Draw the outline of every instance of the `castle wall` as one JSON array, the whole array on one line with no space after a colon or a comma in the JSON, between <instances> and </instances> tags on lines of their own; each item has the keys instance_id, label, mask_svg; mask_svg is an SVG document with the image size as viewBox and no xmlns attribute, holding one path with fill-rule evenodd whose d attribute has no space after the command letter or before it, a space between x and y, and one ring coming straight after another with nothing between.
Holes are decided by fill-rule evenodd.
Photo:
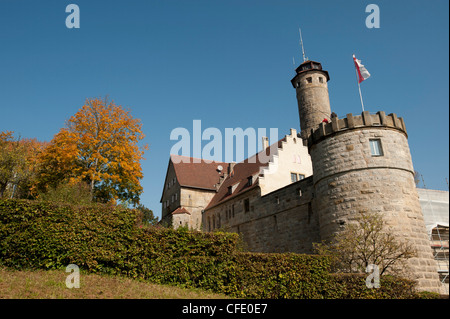
<instances>
[{"instance_id":1,"label":"castle wall","mask_svg":"<svg viewBox=\"0 0 450 319\"><path fill-rule=\"evenodd\" d=\"M172 228L176 229L179 227L190 227L191 223L191 217L193 217L189 214L184 213L180 214L173 214L171 217Z\"/></svg>"},{"instance_id":2,"label":"castle wall","mask_svg":"<svg viewBox=\"0 0 450 319\"><path fill-rule=\"evenodd\" d=\"M190 212L189 225L188 223L189 228L196 230L200 230L202 223L202 212L211 200L214 195L215 195L215 191L211 191L191 188L181 187L180 192L180 196L179 205L184 208Z\"/></svg>"},{"instance_id":3,"label":"castle wall","mask_svg":"<svg viewBox=\"0 0 450 319\"><path fill-rule=\"evenodd\" d=\"M318 219L318 215L313 212L311 203L313 195L312 185L312 178L307 178L298 182L289 185L263 196L260 195L260 189L256 188L220 205L210 209L204 214L204 219L215 218L217 227L219 218L221 228L227 231L240 233L244 241L246 250L256 252L280 252L313 253L312 242L320 242ZM244 199L249 199L250 211L245 213ZM232 217L227 219L227 211Z\"/></svg>"},{"instance_id":4,"label":"castle wall","mask_svg":"<svg viewBox=\"0 0 450 319\"><path fill-rule=\"evenodd\" d=\"M320 234L322 240L329 240L338 232L344 229L345 224L350 223L361 211L381 213L398 238L412 244L417 253L417 258L410 259L409 266L419 283L420 288L432 291L438 288L436 264L432 256L429 242L414 180L414 171L403 121L392 114L386 116L381 111L374 116L365 111L361 116L348 115L343 121L335 118L332 123L322 125L309 139L309 147L313 163L313 176L316 198L314 209L319 212ZM371 148L371 141L380 141L382 155L374 155Z\"/></svg>"},{"instance_id":5,"label":"castle wall","mask_svg":"<svg viewBox=\"0 0 450 319\"><path fill-rule=\"evenodd\" d=\"M180 186L177 180L174 167L172 161L170 161L165 180L163 194L161 200L161 204L162 220L166 220L169 224L171 219L170 212L179 207L180 191ZM177 200L175 200L175 194L177 194Z\"/></svg>"}]
</instances>

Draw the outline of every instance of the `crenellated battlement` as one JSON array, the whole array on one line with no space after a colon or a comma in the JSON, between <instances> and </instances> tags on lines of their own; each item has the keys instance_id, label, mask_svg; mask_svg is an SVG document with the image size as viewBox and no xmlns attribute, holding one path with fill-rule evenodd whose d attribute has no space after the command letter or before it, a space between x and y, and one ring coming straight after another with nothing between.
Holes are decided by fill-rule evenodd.
<instances>
[{"instance_id":1,"label":"crenellated battlement","mask_svg":"<svg viewBox=\"0 0 450 319\"><path fill-rule=\"evenodd\" d=\"M313 130L309 133L307 138L309 147L319 142L325 138L340 132L350 130L368 127L390 128L398 130L402 132L407 136L407 132L403 118L399 117L394 113L386 115L384 111L380 111L375 114L370 114L369 111L364 111L359 115L353 116L352 113L347 114L345 118L340 119L337 117L333 117L329 123L322 122L317 129Z\"/></svg>"}]
</instances>

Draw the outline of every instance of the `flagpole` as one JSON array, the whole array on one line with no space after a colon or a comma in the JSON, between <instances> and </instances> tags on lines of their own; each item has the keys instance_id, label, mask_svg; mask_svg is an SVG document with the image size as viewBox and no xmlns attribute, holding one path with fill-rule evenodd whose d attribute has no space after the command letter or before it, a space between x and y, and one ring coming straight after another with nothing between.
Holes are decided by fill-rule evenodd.
<instances>
[{"instance_id":1,"label":"flagpole","mask_svg":"<svg viewBox=\"0 0 450 319\"><path fill-rule=\"evenodd\" d=\"M360 84L359 80L358 73L357 69L355 67L355 72L356 78L358 85L359 92L360 98L361 103L363 112L365 111L364 108L363 100L361 91ZM353 59L355 56L356 55L353 55ZM354 62L355 64L355 59Z\"/></svg>"},{"instance_id":2,"label":"flagpole","mask_svg":"<svg viewBox=\"0 0 450 319\"><path fill-rule=\"evenodd\" d=\"M362 97L360 85L359 81L358 80L358 85L360 98L363 112L365 111L364 108L363 100Z\"/></svg>"}]
</instances>

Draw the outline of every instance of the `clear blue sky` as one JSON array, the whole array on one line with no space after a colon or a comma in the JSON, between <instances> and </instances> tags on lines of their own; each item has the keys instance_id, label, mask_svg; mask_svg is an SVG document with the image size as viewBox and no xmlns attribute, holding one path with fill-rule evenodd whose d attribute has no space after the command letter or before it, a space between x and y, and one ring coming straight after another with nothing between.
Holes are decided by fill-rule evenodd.
<instances>
[{"instance_id":1,"label":"clear blue sky","mask_svg":"<svg viewBox=\"0 0 450 319\"><path fill-rule=\"evenodd\" d=\"M414 166L424 177L427 188L447 190L449 158L449 5L447 0L295 1L217 1L161 0L157 1L131 0L112 1L62 0L0 0L0 131L12 130L24 137L48 141L83 104L86 98L109 95L116 103L129 108L133 116L140 119L150 148L142 165L144 174L142 202L160 216L161 208L159 203L171 147L170 132L177 127L184 127L192 131L192 120L202 120L202 128L215 127L224 132L224 128L278 128L280 138L292 128L300 128L295 91L289 82L294 75L293 55L298 65L301 61L298 30L301 26L307 57L321 63L330 74L329 91L332 110L342 117L347 113L360 113L361 109L352 58L354 52L373 76L361 84L366 109L372 112L382 110L402 116L406 123ZM66 5L76 3L81 10L80 29L66 29ZM380 7L380 29L368 29L365 24L367 14L364 9L372 2Z\"/></svg>"}]
</instances>

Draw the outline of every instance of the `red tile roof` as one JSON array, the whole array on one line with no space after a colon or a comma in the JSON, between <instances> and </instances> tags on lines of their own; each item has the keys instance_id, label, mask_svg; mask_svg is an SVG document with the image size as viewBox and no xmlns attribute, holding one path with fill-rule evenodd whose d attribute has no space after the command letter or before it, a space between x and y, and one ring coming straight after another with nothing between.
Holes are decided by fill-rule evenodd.
<instances>
[{"instance_id":1,"label":"red tile roof","mask_svg":"<svg viewBox=\"0 0 450 319\"><path fill-rule=\"evenodd\" d=\"M174 211L170 213L171 215L180 214L189 214L190 216L190 212L188 211L183 207L178 207L178 208L174 210Z\"/></svg>"},{"instance_id":2,"label":"red tile roof","mask_svg":"<svg viewBox=\"0 0 450 319\"><path fill-rule=\"evenodd\" d=\"M166 174L166 178L171 165L173 166L178 183L182 187L197 188L211 191L215 191L216 189L215 185L219 182L219 173L218 168L219 164L223 168L222 172L226 172L228 169L228 164L221 162L213 162L200 159L172 154L170 157L168 168ZM164 186L160 202L161 202L167 187Z\"/></svg>"},{"instance_id":3,"label":"red tile roof","mask_svg":"<svg viewBox=\"0 0 450 319\"><path fill-rule=\"evenodd\" d=\"M173 164L177 178L177 180L180 186L198 188L212 190L216 190L215 186L219 181L219 176L228 170L228 163L206 161L202 159L177 155L171 155L170 158ZM218 165L222 166L222 172L219 174Z\"/></svg>"},{"instance_id":4,"label":"red tile roof","mask_svg":"<svg viewBox=\"0 0 450 319\"><path fill-rule=\"evenodd\" d=\"M262 157L263 154L269 155L270 148L267 149L239 163L235 164L230 174L226 176L219 189L205 209L211 208L222 202L234 197L258 186L259 181L258 176L262 168L268 166L267 159ZM183 187L192 187L211 190L216 190L215 185L219 183L219 178L228 172L229 163L217 162L208 163L203 160L195 159L198 163L194 163L194 158L176 155L171 155L171 160L174 166L178 182ZM275 146L281 148L282 141L286 141L286 136L274 144L272 144L271 148ZM256 175L251 186L247 184L249 177ZM232 194L228 194L228 187L237 185ZM217 169L219 165L223 168L220 174Z\"/></svg>"},{"instance_id":5,"label":"red tile roof","mask_svg":"<svg viewBox=\"0 0 450 319\"><path fill-rule=\"evenodd\" d=\"M267 166L267 157L262 157L263 154L269 155L271 148L275 147L281 148L283 141L286 141L286 135L284 138L273 144L268 148L245 160L235 165L230 175L226 177L215 196L212 199L205 209L206 210L211 208L227 200L235 197L259 185L259 176L261 169ZM248 185L248 179L250 176L254 176L252 185ZM228 190L230 186L235 186L234 190L230 195Z\"/></svg>"},{"instance_id":6,"label":"red tile roof","mask_svg":"<svg viewBox=\"0 0 450 319\"><path fill-rule=\"evenodd\" d=\"M219 181L219 176L218 165L222 166L222 173L228 171L228 164L220 162L211 162L184 156L175 155L171 155L171 160L174 166L176 177L177 175L177 180L180 186L198 188L212 190L216 190L215 186Z\"/></svg>"}]
</instances>

